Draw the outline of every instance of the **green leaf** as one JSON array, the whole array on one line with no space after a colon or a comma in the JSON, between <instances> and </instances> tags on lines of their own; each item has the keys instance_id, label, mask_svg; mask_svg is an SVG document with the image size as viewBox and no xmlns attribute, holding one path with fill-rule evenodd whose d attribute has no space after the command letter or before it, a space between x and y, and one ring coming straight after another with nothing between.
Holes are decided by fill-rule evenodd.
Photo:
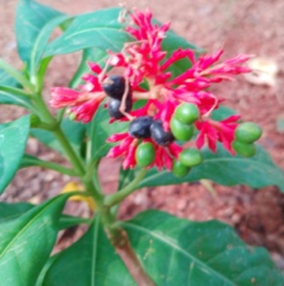
<instances>
[{"instance_id":1,"label":"green leaf","mask_svg":"<svg viewBox=\"0 0 284 286\"><path fill-rule=\"evenodd\" d=\"M42 286L59 286L66 285L70 286L87 285L98 286L102 285L106 286L110 285L111 286L115 285L126 286L136 285L133 281L122 261L108 240L100 223L98 217L97 217L87 233L78 241L73 245L56 256L53 262L49 268L43 281Z\"/></svg>"},{"instance_id":2,"label":"green leaf","mask_svg":"<svg viewBox=\"0 0 284 286\"><path fill-rule=\"evenodd\" d=\"M0 69L0 85L12 86L16 86L17 85L17 81L5 71L2 69Z\"/></svg>"},{"instance_id":3,"label":"green leaf","mask_svg":"<svg viewBox=\"0 0 284 286\"><path fill-rule=\"evenodd\" d=\"M36 206L26 202L14 203L10 203L0 202L0 223L6 221L15 219L23 215L30 210ZM62 214L59 220L58 227L59 230L64 229L80 224L90 224L90 219L89 219L78 217Z\"/></svg>"},{"instance_id":4,"label":"green leaf","mask_svg":"<svg viewBox=\"0 0 284 286\"><path fill-rule=\"evenodd\" d=\"M199 166L193 168L188 175L182 178L176 178L173 174L166 171L159 172L155 169L151 169L143 180L139 183L139 188L153 186L180 184L184 182L190 182L197 181L201 179L209 179L222 185L229 186L240 184L244 184L254 188L259 188L271 185L277 185L284 193L284 173L272 160L269 154L264 149L257 145L257 154L251 158L244 158L238 155L234 156L231 155L219 145L216 154L213 154L210 150L206 149L203 150L204 162Z\"/></svg>"},{"instance_id":5,"label":"green leaf","mask_svg":"<svg viewBox=\"0 0 284 286\"><path fill-rule=\"evenodd\" d=\"M120 223L127 232L132 246L142 262L146 270L157 285L170 286L199 286L204 285L221 286L233 286L237 285L248 286L256 285L267 286L281 286L284 282L280 272L273 263L265 249L261 248L253 248L247 245L238 237L233 228L223 223L215 221L203 222L194 222L178 218L163 212L152 210L140 214L132 220Z\"/></svg>"},{"instance_id":6,"label":"green leaf","mask_svg":"<svg viewBox=\"0 0 284 286\"><path fill-rule=\"evenodd\" d=\"M29 98L27 98L23 91L20 89L8 86L0 85L0 104L8 104L20 106L25 108L31 111L33 111L35 110L33 106L33 104Z\"/></svg>"},{"instance_id":7,"label":"green leaf","mask_svg":"<svg viewBox=\"0 0 284 286\"><path fill-rule=\"evenodd\" d=\"M236 112L232 109L221 105L218 109L213 111L211 117L213 120L220 121L225 119L231 116L236 114Z\"/></svg>"},{"instance_id":8,"label":"green leaf","mask_svg":"<svg viewBox=\"0 0 284 286\"><path fill-rule=\"evenodd\" d=\"M1 223L0 242L0 270L1 284L3 285L16 286L28 286L35 285L38 275L48 259L55 242L58 229L58 219L63 208L68 195L61 195L63 196L58 196L48 201L43 204L33 208L23 215L16 219Z\"/></svg>"},{"instance_id":9,"label":"green leaf","mask_svg":"<svg viewBox=\"0 0 284 286\"><path fill-rule=\"evenodd\" d=\"M92 144L91 145L92 149L91 150L91 159L98 159L106 155L111 147L114 145L106 142L106 139L110 136L115 133L119 133L127 130L128 123L124 122L116 122L109 124L110 117L109 116L106 108L103 108L102 103L92 120L88 125L87 129L88 136L91 140Z\"/></svg>"},{"instance_id":10,"label":"green leaf","mask_svg":"<svg viewBox=\"0 0 284 286\"><path fill-rule=\"evenodd\" d=\"M58 228L60 230L65 229L81 224L90 224L91 222L91 220L86 218L72 216L63 214L60 218Z\"/></svg>"},{"instance_id":11,"label":"green leaf","mask_svg":"<svg viewBox=\"0 0 284 286\"><path fill-rule=\"evenodd\" d=\"M0 104L8 104L17 105L28 109L33 110L32 102L27 98L25 93L22 89L18 88L19 86L18 82L11 76L5 71L2 69L0 69Z\"/></svg>"},{"instance_id":12,"label":"green leaf","mask_svg":"<svg viewBox=\"0 0 284 286\"><path fill-rule=\"evenodd\" d=\"M68 118L64 118L61 124L61 126L63 131L67 136L69 141L75 150L79 153L81 147L85 132L85 127L83 124L72 121ZM30 134L34 137L35 137L41 142L45 145L63 154L64 154L64 151L59 143L53 133L46 130L38 129L36 128L32 128Z\"/></svg>"},{"instance_id":13,"label":"green leaf","mask_svg":"<svg viewBox=\"0 0 284 286\"><path fill-rule=\"evenodd\" d=\"M31 58L31 54L36 40L42 29L48 22L57 17L62 15L61 13L47 6L43 5L31 0L21 0L18 4L16 12L15 30L19 55L23 61L28 62Z\"/></svg>"},{"instance_id":14,"label":"green leaf","mask_svg":"<svg viewBox=\"0 0 284 286\"><path fill-rule=\"evenodd\" d=\"M110 8L78 16L62 35L49 44L45 52L45 56L70 53L87 48L95 47L103 50L107 50L109 49L115 52L121 51L124 42L129 42L131 39L130 35L123 30L122 26L118 22L118 17L121 10L120 8Z\"/></svg>"},{"instance_id":15,"label":"green leaf","mask_svg":"<svg viewBox=\"0 0 284 286\"><path fill-rule=\"evenodd\" d=\"M32 204L26 202L16 203L11 204L11 203L0 202L0 223L6 221L16 218L30 210L30 209L34 207Z\"/></svg>"},{"instance_id":16,"label":"green leaf","mask_svg":"<svg viewBox=\"0 0 284 286\"><path fill-rule=\"evenodd\" d=\"M61 15L60 13L60 16L56 16L51 20L44 26L43 27L36 38L32 49L30 58L31 68L30 67L31 71L32 74L36 74L37 70L37 68L43 55L49 39L53 30L61 24L74 18L71 16Z\"/></svg>"},{"instance_id":17,"label":"green leaf","mask_svg":"<svg viewBox=\"0 0 284 286\"><path fill-rule=\"evenodd\" d=\"M29 132L30 118L29 116L25 116L17 120L6 124L0 124L0 193L2 193L6 187L10 182L14 176L21 162L22 157L24 153Z\"/></svg>"}]
</instances>

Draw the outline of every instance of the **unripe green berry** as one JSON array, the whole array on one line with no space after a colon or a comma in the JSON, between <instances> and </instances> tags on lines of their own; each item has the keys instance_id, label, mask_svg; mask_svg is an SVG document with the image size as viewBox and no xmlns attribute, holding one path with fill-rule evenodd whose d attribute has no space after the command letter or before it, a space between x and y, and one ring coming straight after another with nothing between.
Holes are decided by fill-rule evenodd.
<instances>
[{"instance_id":1,"label":"unripe green berry","mask_svg":"<svg viewBox=\"0 0 284 286\"><path fill-rule=\"evenodd\" d=\"M254 144L249 143L245 143L237 141L234 141L232 145L234 150L235 150L237 154L239 154L245 157L251 157L255 155L256 153L256 148Z\"/></svg>"},{"instance_id":2,"label":"unripe green berry","mask_svg":"<svg viewBox=\"0 0 284 286\"><path fill-rule=\"evenodd\" d=\"M199 118L200 114L198 107L196 105L188 103L181 103L176 109L174 114L174 118L175 118L181 122L186 124L190 124L197 120Z\"/></svg>"},{"instance_id":3,"label":"unripe green berry","mask_svg":"<svg viewBox=\"0 0 284 286\"><path fill-rule=\"evenodd\" d=\"M176 119L177 118L172 117L170 122L170 126L172 134L174 135L175 139L183 141L187 141L192 137L194 132L194 128L193 125L188 125L183 123Z\"/></svg>"},{"instance_id":4,"label":"unripe green berry","mask_svg":"<svg viewBox=\"0 0 284 286\"><path fill-rule=\"evenodd\" d=\"M188 167L193 167L198 165L202 163L203 161L203 157L202 153L198 150L193 148L187 148L189 149L184 149L179 155L179 161L184 165Z\"/></svg>"},{"instance_id":5,"label":"unripe green berry","mask_svg":"<svg viewBox=\"0 0 284 286\"><path fill-rule=\"evenodd\" d=\"M189 173L190 169L190 168L184 165L179 161L175 160L173 163L172 172L176 177L183 177L187 175Z\"/></svg>"},{"instance_id":6,"label":"unripe green berry","mask_svg":"<svg viewBox=\"0 0 284 286\"><path fill-rule=\"evenodd\" d=\"M237 141L245 143L252 143L260 138L262 134L262 131L260 127L256 124L252 122L247 122L240 124L237 128L235 132L235 137Z\"/></svg>"},{"instance_id":7,"label":"unripe green berry","mask_svg":"<svg viewBox=\"0 0 284 286\"><path fill-rule=\"evenodd\" d=\"M144 143L141 143L137 148L135 154L135 158L138 165L142 167L146 167L152 164L155 158L155 149L152 143L148 142Z\"/></svg>"}]
</instances>

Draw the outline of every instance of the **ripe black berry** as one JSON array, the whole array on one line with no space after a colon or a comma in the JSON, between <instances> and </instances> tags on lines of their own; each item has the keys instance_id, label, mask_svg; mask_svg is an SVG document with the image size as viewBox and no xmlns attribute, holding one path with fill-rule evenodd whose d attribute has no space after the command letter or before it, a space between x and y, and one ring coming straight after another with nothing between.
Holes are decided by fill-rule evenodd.
<instances>
[{"instance_id":1,"label":"ripe black berry","mask_svg":"<svg viewBox=\"0 0 284 286\"><path fill-rule=\"evenodd\" d=\"M168 145L170 143L175 140L175 139L171 132L166 132L163 127L162 121L158 120L153 122L150 128L151 136L154 141L159 145L164 146Z\"/></svg>"},{"instance_id":2,"label":"ripe black berry","mask_svg":"<svg viewBox=\"0 0 284 286\"><path fill-rule=\"evenodd\" d=\"M116 99L121 99L125 90L125 78L122 76L115 75L111 75L103 82L102 87L106 94L110 97ZM129 95L131 92L130 90L130 92Z\"/></svg>"},{"instance_id":3,"label":"ripe black berry","mask_svg":"<svg viewBox=\"0 0 284 286\"><path fill-rule=\"evenodd\" d=\"M149 116L143 116L135 119L130 123L129 128L129 133L132 137L139 138L151 138L150 127L153 122L153 118Z\"/></svg>"},{"instance_id":4,"label":"ripe black berry","mask_svg":"<svg viewBox=\"0 0 284 286\"><path fill-rule=\"evenodd\" d=\"M119 110L121 105L121 101L117 99L111 98L110 98L108 102L108 111L110 116L116 118L114 119L119 119L124 117L124 114ZM126 112L130 112L132 108L132 98L130 97L129 96L126 100L124 111Z\"/></svg>"}]
</instances>

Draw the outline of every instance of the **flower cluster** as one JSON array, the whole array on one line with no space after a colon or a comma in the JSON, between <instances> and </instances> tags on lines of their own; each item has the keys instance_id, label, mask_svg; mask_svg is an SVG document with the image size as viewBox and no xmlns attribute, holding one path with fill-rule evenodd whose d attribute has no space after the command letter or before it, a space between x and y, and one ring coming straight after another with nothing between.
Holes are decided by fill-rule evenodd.
<instances>
[{"instance_id":1,"label":"flower cluster","mask_svg":"<svg viewBox=\"0 0 284 286\"><path fill-rule=\"evenodd\" d=\"M68 107L75 116L76 120L80 120L85 123L91 120L102 101L106 98L110 98L107 105L112 118L111 122L116 120L125 121L131 121L131 123L144 124L139 118L146 118L150 123L142 128L146 130L143 136L132 130L124 133L114 134L106 141L120 144L111 148L107 156L111 158L124 157L123 168L134 168L137 163L137 148L142 144L151 143L155 154L153 160L146 165L150 167L156 166L159 170L165 167L170 170L184 148L175 142L178 137L172 136L172 119L177 107L184 103L197 106L198 115L186 128L193 128L198 131L195 143L199 150L207 143L209 148L216 153L217 142L221 142L226 149L233 155L235 151L232 146L235 137L234 133L238 125L239 116L233 116L221 121L216 121L209 117L223 100L208 90L211 85L225 80L229 80L235 75L250 72L249 68L243 65L251 56L242 55L220 62L223 51L221 50L212 55L203 54L198 57L196 51L190 48L179 48L170 54L162 46L164 40L170 27L169 23L159 25L154 23L150 10L143 11L135 10L126 12L126 25L125 29L135 40L125 44L123 48L119 53L109 52L109 56L106 61L106 66L103 70L95 63L89 63L92 73L86 75L82 78L86 83L75 90L57 87L52 90L52 106L56 108ZM112 91L107 88L107 84L116 84L117 79L113 78L106 84L110 78L106 73L107 68L113 69L118 68L123 71L122 77L123 81L123 90L119 96L112 96ZM188 69L176 76L172 72L175 65L179 60L188 61ZM140 108L132 110L132 101L143 100L147 102Z\"/></svg>"}]
</instances>

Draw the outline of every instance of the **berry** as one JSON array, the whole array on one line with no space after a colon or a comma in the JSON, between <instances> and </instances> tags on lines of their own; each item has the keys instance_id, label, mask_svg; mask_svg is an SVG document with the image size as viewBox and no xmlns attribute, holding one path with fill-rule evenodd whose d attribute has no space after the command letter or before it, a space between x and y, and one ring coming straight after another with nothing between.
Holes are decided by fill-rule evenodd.
<instances>
[{"instance_id":1,"label":"berry","mask_svg":"<svg viewBox=\"0 0 284 286\"><path fill-rule=\"evenodd\" d=\"M153 122L153 118L149 116L143 116L135 119L130 123L128 131L131 136L137 138L151 138L150 127Z\"/></svg>"},{"instance_id":2,"label":"berry","mask_svg":"<svg viewBox=\"0 0 284 286\"><path fill-rule=\"evenodd\" d=\"M124 114L120 112L121 101L117 99L111 98L110 98L108 102L108 111L110 116L116 118L114 119L119 119L124 117ZM124 111L126 112L130 112L132 108L132 100L129 96L126 101L125 107Z\"/></svg>"},{"instance_id":3,"label":"berry","mask_svg":"<svg viewBox=\"0 0 284 286\"><path fill-rule=\"evenodd\" d=\"M194 128L193 125L188 125L183 123L176 119L177 118L172 117L170 123L171 131L174 137L178 140L184 141L188 141L192 136L194 132Z\"/></svg>"},{"instance_id":4,"label":"berry","mask_svg":"<svg viewBox=\"0 0 284 286\"><path fill-rule=\"evenodd\" d=\"M249 144L237 141L234 141L232 145L234 150L239 154L245 157L251 157L255 155L256 153L256 148L254 144L249 143Z\"/></svg>"},{"instance_id":5,"label":"berry","mask_svg":"<svg viewBox=\"0 0 284 286\"><path fill-rule=\"evenodd\" d=\"M181 122L186 124L190 124L197 120L199 118L200 114L198 107L196 105L188 103L181 103L176 109L174 114L174 118L175 118Z\"/></svg>"},{"instance_id":6,"label":"berry","mask_svg":"<svg viewBox=\"0 0 284 286\"><path fill-rule=\"evenodd\" d=\"M184 165L188 167L193 167L198 165L202 163L203 159L202 153L198 150L193 148L187 148L189 149L184 149L179 155L179 161Z\"/></svg>"},{"instance_id":7,"label":"berry","mask_svg":"<svg viewBox=\"0 0 284 286\"><path fill-rule=\"evenodd\" d=\"M152 143L148 142L144 143L141 143L136 150L135 155L136 161L138 165L142 167L146 167L152 164L155 158L155 149Z\"/></svg>"},{"instance_id":8,"label":"berry","mask_svg":"<svg viewBox=\"0 0 284 286\"><path fill-rule=\"evenodd\" d=\"M190 169L190 168L184 165L179 161L177 161L175 160L173 164L172 173L177 177L183 177L189 173Z\"/></svg>"},{"instance_id":9,"label":"berry","mask_svg":"<svg viewBox=\"0 0 284 286\"><path fill-rule=\"evenodd\" d=\"M252 122L245 122L247 123L243 123L238 126L235 132L235 136L237 141L245 143L252 143L260 138L262 134L262 131L260 127L256 124Z\"/></svg>"},{"instance_id":10,"label":"berry","mask_svg":"<svg viewBox=\"0 0 284 286\"><path fill-rule=\"evenodd\" d=\"M157 120L153 122L150 128L151 136L151 137L158 145L165 146L169 144L175 140L171 132L168 132L164 130L162 122L163 121Z\"/></svg>"},{"instance_id":11,"label":"berry","mask_svg":"<svg viewBox=\"0 0 284 286\"><path fill-rule=\"evenodd\" d=\"M111 75L103 82L102 87L106 94L110 97L116 99L121 99L125 90L125 78L122 76L115 75Z\"/></svg>"}]
</instances>

